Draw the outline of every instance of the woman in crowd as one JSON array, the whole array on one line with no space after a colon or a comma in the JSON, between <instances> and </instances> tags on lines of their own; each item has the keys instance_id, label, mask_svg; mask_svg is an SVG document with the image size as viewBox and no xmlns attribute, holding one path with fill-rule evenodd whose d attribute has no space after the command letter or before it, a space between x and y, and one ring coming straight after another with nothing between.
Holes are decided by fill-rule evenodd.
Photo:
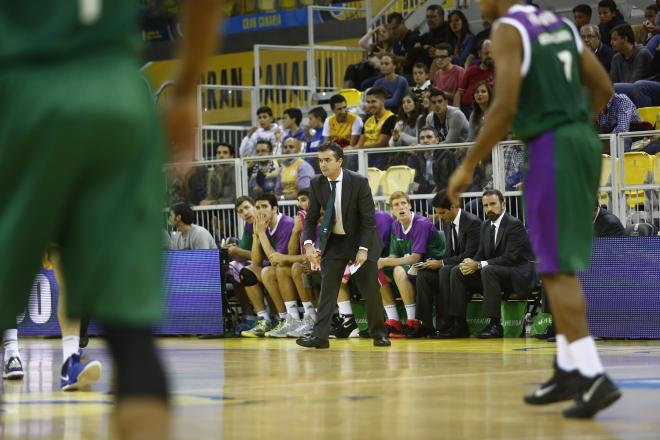
<instances>
[{"instance_id":1,"label":"woman in crowd","mask_svg":"<svg viewBox=\"0 0 660 440\"><path fill-rule=\"evenodd\" d=\"M415 96L411 91L403 96L396 124L390 140L390 146L406 146L418 144L417 137L417 121L422 111L421 104L417 101Z\"/></svg>"},{"instance_id":2,"label":"woman in crowd","mask_svg":"<svg viewBox=\"0 0 660 440\"><path fill-rule=\"evenodd\" d=\"M452 63L467 69L473 58L473 54L475 50L476 38L471 32L468 21L464 13L459 10L455 10L450 13L448 18L450 30L449 37L449 43L453 46Z\"/></svg>"},{"instance_id":3,"label":"woman in crowd","mask_svg":"<svg viewBox=\"0 0 660 440\"><path fill-rule=\"evenodd\" d=\"M485 81L480 81L475 87L473 91L473 102L475 103L474 108L469 120L468 142L473 142L476 138L480 130L483 125L486 112L492 100L492 87Z\"/></svg>"},{"instance_id":4,"label":"woman in crowd","mask_svg":"<svg viewBox=\"0 0 660 440\"><path fill-rule=\"evenodd\" d=\"M344 88L358 88L362 82L368 79L378 77L380 73L380 59L384 54L392 51L393 47L393 40L389 31L386 27L381 25L374 29L369 30L359 41L359 45L367 51L367 55L366 59L356 64L349 65L346 71L344 79ZM373 36L373 42L371 41Z\"/></svg>"}]
</instances>

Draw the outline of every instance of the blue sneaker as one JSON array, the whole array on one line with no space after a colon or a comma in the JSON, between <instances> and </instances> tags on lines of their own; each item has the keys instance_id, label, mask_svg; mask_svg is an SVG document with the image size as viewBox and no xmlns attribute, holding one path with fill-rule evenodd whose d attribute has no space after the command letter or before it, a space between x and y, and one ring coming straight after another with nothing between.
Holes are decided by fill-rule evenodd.
<instances>
[{"instance_id":1,"label":"blue sneaker","mask_svg":"<svg viewBox=\"0 0 660 440\"><path fill-rule=\"evenodd\" d=\"M3 379L12 380L16 380L24 378L24 373L21 360L18 356L13 356L8 359L4 366L3 373Z\"/></svg>"},{"instance_id":2,"label":"blue sneaker","mask_svg":"<svg viewBox=\"0 0 660 440\"><path fill-rule=\"evenodd\" d=\"M98 381L101 375L101 363L95 360L83 363L81 359L81 351L70 356L63 364L61 374L61 391L68 391L87 390L94 382Z\"/></svg>"}]
</instances>

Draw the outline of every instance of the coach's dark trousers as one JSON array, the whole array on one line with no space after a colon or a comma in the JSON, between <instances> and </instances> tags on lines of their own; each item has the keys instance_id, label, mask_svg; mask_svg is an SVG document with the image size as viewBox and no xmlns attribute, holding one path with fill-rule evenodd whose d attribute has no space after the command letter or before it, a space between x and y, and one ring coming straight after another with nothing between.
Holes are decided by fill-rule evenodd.
<instances>
[{"instance_id":1,"label":"coach's dark trousers","mask_svg":"<svg viewBox=\"0 0 660 440\"><path fill-rule=\"evenodd\" d=\"M450 310L451 316L458 317L465 320L467 309L467 305L473 293L483 293L484 298L482 306L484 315L490 318L501 318L501 306L502 292L511 292L513 288L511 279L512 279L513 268L493 265L488 265L478 272L468 275L463 275L460 271L459 266L455 266L451 271L451 287Z\"/></svg>"},{"instance_id":2,"label":"coach's dark trousers","mask_svg":"<svg viewBox=\"0 0 660 440\"><path fill-rule=\"evenodd\" d=\"M439 323L441 319L448 320L449 316L450 288L450 284L451 270L453 266L445 266L437 270L421 270L417 272L416 289L417 318L425 325L434 328L432 314L435 309L436 323Z\"/></svg>"},{"instance_id":3,"label":"coach's dark trousers","mask_svg":"<svg viewBox=\"0 0 660 440\"><path fill-rule=\"evenodd\" d=\"M346 266L350 261L346 259L322 258L321 263L321 288L317 311L317 319L311 336L328 339L332 316L334 312L342 279ZM351 277L366 303L367 317L370 335L373 338L385 336L383 306L378 284L378 271L376 261L366 261Z\"/></svg>"}]
</instances>

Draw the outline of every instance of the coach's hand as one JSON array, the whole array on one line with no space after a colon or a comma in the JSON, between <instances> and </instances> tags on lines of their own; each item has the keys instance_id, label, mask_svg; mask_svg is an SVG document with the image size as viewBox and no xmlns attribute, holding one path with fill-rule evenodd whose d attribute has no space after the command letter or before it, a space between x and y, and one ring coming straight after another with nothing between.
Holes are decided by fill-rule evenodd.
<instances>
[{"instance_id":1,"label":"coach's hand","mask_svg":"<svg viewBox=\"0 0 660 440\"><path fill-rule=\"evenodd\" d=\"M362 265L363 264L367 261L368 255L367 251L363 249L359 249L356 255L354 262L354 264L358 265Z\"/></svg>"},{"instance_id":2,"label":"coach's hand","mask_svg":"<svg viewBox=\"0 0 660 440\"><path fill-rule=\"evenodd\" d=\"M315 250L313 245L311 244L306 244L305 247L305 255L308 261L312 264L320 265L320 253Z\"/></svg>"},{"instance_id":3,"label":"coach's hand","mask_svg":"<svg viewBox=\"0 0 660 440\"><path fill-rule=\"evenodd\" d=\"M459 200L461 194L468 186L472 178L474 170L462 164L451 176L448 186L447 193L452 203L460 207Z\"/></svg>"}]
</instances>

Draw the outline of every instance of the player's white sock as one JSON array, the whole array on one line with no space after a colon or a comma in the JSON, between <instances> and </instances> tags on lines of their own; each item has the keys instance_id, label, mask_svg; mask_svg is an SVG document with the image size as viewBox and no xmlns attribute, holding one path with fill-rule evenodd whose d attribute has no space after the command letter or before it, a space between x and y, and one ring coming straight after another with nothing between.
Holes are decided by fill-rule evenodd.
<instances>
[{"instance_id":1,"label":"player's white sock","mask_svg":"<svg viewBox=\"0 0 660 440\"><path fill-rule=\"evenodd\" d=\"M592 378L604 372L602 364L596 348L595 342L591 336L586 336L569 344L569 349L573 359L580 373L584 376Z\"/></svg>"},{"instance_id":2,"label":"player's white sock","mask_svg":"<svg viewBox=\"0 0 660 440\"><path fill-rule=\"evenodd\" d=\"M295 320L300 320L300 316L298 308L297 301L287 301L286 300L285 305L288 315L292 316Z\"/></svg>"},{"instance_id":3,"label":"player's white sock","mask_svg":"<svg viewBox=\"0 0 660 440\"><path fill-rule=\"evenodd\" d=\"M353 312L350 300L346 301L338 302L338 306L339 312L342 315L353 315Z\"/></svg>"},{"instance_id":4,"label":"player's white sock","mask_svg":"<svg viewBox=\"0 0 660 440\"><path fill-rule=\"evenodd\" d=\"M79 336L68 336L62 338L62 343L63 363L72 355L78 353L79 347Z\"/></svg>"},{"instance_id":5,"label":"player's white sock","mask_svg":"<svg viewBox=\"0 0 660 440\"><path fill-rule=\"evenodd\" d=\"M308 302L302 302L305 314L310 316L315 322L316 319L316 310L313 305L311 301L306 301Z\"/></svg>"},{"instance_id":6,"label":"player's white sock","mask_svg":"<svg viewBox=\"0 0 660 440\"><path fill-rule=\"evenodd\" d=\"M391 304L393 305L388 305L384 306L388 320L391 320L400 321L400 316L399 318L398 310L395 304Z\"/></svg>"},{"instance_id":7,"label":"player's white sock","mask_svg":"<svg viewBox=\"0 0 660 440\"><path fill-rule=\"evenodd\" d=\"M283 319L282 320L286 319L287 315L287 312L278 312L278 315L279 319Z\"/></svg>"},{"instance_id":8,"label":"player's white sock","mask_svg":"<svg viewBox=\"0 0 660 440\"><path fill-rule=\"evenodd\" d=\"M568 372L575 370L577 367L569 349L569 345L565 335L561 334L556 334L557 354L557 367L562 370Z\"/></svg>"},{"instance_id":9,"label":"player's white sock","mask_svg":"<svg viewBox=\"0 0 660 440\"><path fill-rule=\"evenodd\" d=\"M416 304L414 303L412 304L405 305L406 314L408 320L415 320L416 310Z\"/></svg>"},{"instance_id":10,"label":"player's white sock","mask_svg":"<svg viewBox=\"0 0 660 440\"><path fill-rule=\"evenodd\" d=\"M271 323L271 319L267 311L266 310L262 310L262 311L257 312L257 316L260 318L264 319L266 322Z\"/></svg>"},{"instance_id":11,"label":"player's white sock","mask_svg":"<svg viewBox=\"0 0 660 440\"><path fill-rule=\"evenodd\" d=\"M17 329L8 329L3 332L4 361L6 363L10 358L15 356L19 358L17 331Z\"/></svg>"}]
</instances>

